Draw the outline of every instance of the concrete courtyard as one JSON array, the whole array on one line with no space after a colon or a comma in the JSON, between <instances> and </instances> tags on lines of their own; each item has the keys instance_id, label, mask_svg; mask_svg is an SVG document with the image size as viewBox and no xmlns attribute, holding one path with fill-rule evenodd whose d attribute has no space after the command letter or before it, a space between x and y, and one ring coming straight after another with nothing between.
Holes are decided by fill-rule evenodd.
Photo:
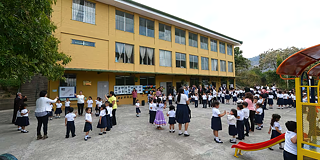
<instances>
[{"instance_id":1,"label":"concrete courtyard","mask_svg":"<svg viewBox=\"0 0 320 160\"><path fill-rule=\"evenodd\" d=\"M253 152L243 152L243 155L238 158L234 158L234 149L231 148L232 144L229 141L227 118L222 116L223 130L219 132L219 136L224 143L218 144L214 142L211 127L211 117L212 113L211 108L204 109L201 104L198 108L194 108L194 105L190 105L192 112L192 119L188 130L190 137L179 136L177 132L179 125L175 125L176 133L169 133L169 129L167 125L164 130L157 130L156 127L149 123L148 106L141 106L142 115L138 118L135 113L135 106L129 105L121 105L117 111L117 121L118 125L114 126L111 131L102 136L98 135L99 130L96 126L98 122L98 117L93 116L93 130L90 134L92 138L84 142L84 116L76 118L75 122L76 126L76 137L67 139L65 137L66 129L64 125L64 118L49 120L48 133L49 138L45 140L36 140L36 130L37 122L34 113L34 107L29 107L30 112L29 116L30 120L30 125L26 128L30 132L25 134L17 131L17 127L11 123L12 114L12 110L8 110L0 111L0 154L7 153L14 154L19 160L42 159L55 159L59 160L72 159L103 159L152 160L163 160L176 159L180 160L199 159L223 160L230 159L261 160L267 160L271 159L275 160L282 159L282 150L278 150L278 145L273 147L275 151L271 151L267 149ZM270 139L268 132L271 115L276 113L281 115L280 123L284 132L286 131L285 122L289 120L295 120L296 112L294 108L282 109L284 110L276 109L268 110L265 115L264 128L260 131L256 130L249 135L243 142L250 143L255 143L265 141ZM236 108L235 105L222 105L220 107L220 111ZM164 113L168 112L167 108Z\"/></svg>"}]
</instances>

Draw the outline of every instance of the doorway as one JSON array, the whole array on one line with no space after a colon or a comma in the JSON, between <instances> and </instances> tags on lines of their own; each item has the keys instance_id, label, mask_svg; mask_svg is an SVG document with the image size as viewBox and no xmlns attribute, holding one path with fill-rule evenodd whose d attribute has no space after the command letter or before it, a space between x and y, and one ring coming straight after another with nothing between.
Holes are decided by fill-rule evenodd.
<instances>
[{"instance_id":1,"label":"doorway","mask_svg":"<svg viewBox=\"0 0 320 160\"><path fill-rule=\"evenodd\" d=\"M101 98L104 98L105 95L108 95L109 91L109 82L107 81L98 81L97 90L97 96Z\"/></svg>"},{"instance_id":2,"label":"doorway","mask_svg":"<svg viewBox=\"0 0 320 160\"><path fill-rule=\"evenodd\" d=\"M172 86L172 82L166 82L166 92L164 92L166 95L167 97L169 94L170 93L173 95L172 89L173 90Z\"/></svg>"},{"instance_id":3,"label":"doorway","mask_svg":"<svg viewBox=\"0 0 320 160\"><path fill-rule=\"evenodd\" d=\"M181 88L181 82L176 82L176 89L178 92L179 88Z\"/></svg>"}]
</instances>

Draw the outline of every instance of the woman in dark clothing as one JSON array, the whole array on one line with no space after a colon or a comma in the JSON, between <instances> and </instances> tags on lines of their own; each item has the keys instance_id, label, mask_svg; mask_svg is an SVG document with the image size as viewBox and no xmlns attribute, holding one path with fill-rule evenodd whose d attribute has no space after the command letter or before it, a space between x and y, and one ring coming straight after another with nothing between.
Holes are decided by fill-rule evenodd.
<instances>
[{"instance_id":1,"label":"woman in dark clothing","mask_svg":"<svg viewBox=\"0 0 320 160\"><path fill-rule=\"evenodd\" d=\"M16 120L17 112L18 111L20 106L26 101L27 101L27 96L22 96L20 92L18 92L14 101L14 108L12 122L14 124Z\"/></svg>"}]
</instances>

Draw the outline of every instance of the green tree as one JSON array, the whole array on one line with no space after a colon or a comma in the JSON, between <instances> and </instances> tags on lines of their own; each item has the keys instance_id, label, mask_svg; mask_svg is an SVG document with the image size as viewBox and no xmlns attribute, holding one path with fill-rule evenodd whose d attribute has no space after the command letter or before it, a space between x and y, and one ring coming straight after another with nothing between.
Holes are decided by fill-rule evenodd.
<instances>
[{"instance_id":1,"label":"green tree","mask_svg":"<svg viewBox=\"0 0 320 160\"><path fill-rule=\"evenodd\" d=\"M248 58L243 57L242 52L243 54L242 49L241 51L239 47L235 47L234 49L234 53L235 67L236 74L242 71L247 70L249 69L250 65L250 60L246 59Z\"/></svg>"},{"instance_id":2,"label":"green tree","mask_svg":"<svg viewBox=\"0 0 320 160\"><path fill-rule=\"evenodd\" d=\"M71 61L71 57L66 55L63 53L58 51L59 40L53 36L56 27L50 19L53 11L51 6L55 4L55 0L40 0L34 1L28 0L4 0L0 2L0 78L7 79L11 78L18 79L24 82L36 74L41 74L51 80L56 80L62 78L64 73L64 69L63 65L65 65Z\"/></svg>"}]
</instances>

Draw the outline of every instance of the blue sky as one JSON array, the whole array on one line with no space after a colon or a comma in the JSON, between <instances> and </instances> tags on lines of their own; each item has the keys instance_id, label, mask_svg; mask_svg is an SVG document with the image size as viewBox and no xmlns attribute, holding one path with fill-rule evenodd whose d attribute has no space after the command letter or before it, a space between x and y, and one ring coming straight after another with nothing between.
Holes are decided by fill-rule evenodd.
<instances>
[{"instance_id":1,"label":"blue sky","mask_svg":"<svg viewBox=\"0 0 320 160\"><path fill-rule=\"evenodd\" d=\"M163 0L159 1L153 0L133 0L138 2L165 12L179 17L198 24L244 42L241 48L245 57L250 58L258 55L269 49L274 48L272 49L284 48L293 46L306 48L320 43L320 11L319 13L320 0L271 0L267 1L247 0L175 0Z\"/></svg>"}]
</instances>

